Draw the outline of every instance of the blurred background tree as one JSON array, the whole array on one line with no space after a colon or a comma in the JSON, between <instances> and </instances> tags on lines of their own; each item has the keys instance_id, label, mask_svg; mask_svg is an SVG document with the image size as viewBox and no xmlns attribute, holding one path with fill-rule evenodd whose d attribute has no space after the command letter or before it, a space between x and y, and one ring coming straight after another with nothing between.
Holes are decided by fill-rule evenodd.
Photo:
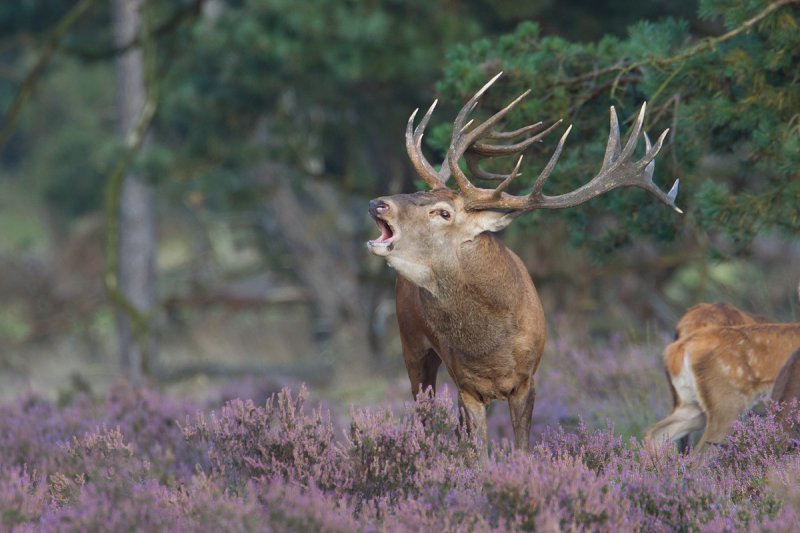
<instances>
[{"instance_id":1,"label":"blurred background tree","mask_svg":"<svg viewBox=\"0 0 800 533\"><path fill-rule=\"evenodd\" d=\"M572 189L592 176L602 158L610 104L628 121L643 100L648 100L648 130L654 135L667 126L672 130L657 164L656 179L665 187L680 177L679 203L688 214L680 218L639 191L619 191L572 210L524 216L506 235L530 267L549 314L582 317L589 333L661 331L693 302L719 297L789 319L798 261L798 97L798 2L751 1L732 7L720 2L585 2L450 0L293 0L147 0L141 12L153 50L153 71L158 93L149 141L124 168L153 186L159 222L157 250L158 302L153 318L163 352L149 370L163 382L210 374L268 372L326 380L336 367L347 376L401 367L393 331L392 275L381 261L366 256L361 243L374 233L363 208L370 196L414 190L416 178L407 163L401 137L409 111L440 96L442 101L427 151L440 161L454 113L473 91L499 69L507 73L482 106L488 111L530 86L533 90L513 122L562 118L576 124L549 191ZM6 135L0 156L1 221L8 230L0 239L1 282L0 339L8 348L7 367L25 374L28 360L46 360L57 350L84 372L85 357L107 362L99 374L113 373L110 308L102 286L105 269L104 233L103 197L127 150L116 133L115 58L145 44L144 39L114 40L110 7L102 1L33 0L0 7L2 69L0 99ZM537 174L556 141L552 139L526 159L525 176Z\"/></svg>"}]
</instances>

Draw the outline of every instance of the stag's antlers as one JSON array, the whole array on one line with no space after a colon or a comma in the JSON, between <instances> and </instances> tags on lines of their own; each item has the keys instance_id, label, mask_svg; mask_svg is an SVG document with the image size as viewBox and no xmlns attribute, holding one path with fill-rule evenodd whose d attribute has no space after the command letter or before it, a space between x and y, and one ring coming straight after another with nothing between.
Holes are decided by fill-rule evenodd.
<instances>
[{"instance_id":1,"label":"stag's antlers","mask_svg":"<svg viewBox=\"0 0 800 533\"><path fill-rule=\"evenodd\" d=\"M483 139L510 140L542 127L541 121L507 133L490 130L531 91L526 91L487 120L474 126L467 118L488 88L501 76L502 71L484 85L462 108L454 121L452 139L441 169L437 172L422 154L421 145L424 132L437 102L433 103L415 129L414 120L418 109L411 114L406 128L406 145L409 156L416 170L426 183L434 189L446 187L446 182L451 173L465 200L465 209L474 210L494 209L522 212L538 209L556 209L570 207L583 203L594 197L619 187L640 187L680 213L683 212L674 204L680 180L676 180L669 192L665 193L653 183L654 161L668 132L664 131L653 146L645 132L645 155L638 161L631 160L642 130L646 106L643 104L626 145L621 145L618 119L614 107L610 108L610 132L603 162L599 173L583 186L571 192L555 196L548 196L542 193L543 187L559 158L571 126L563 134L549 162L536 179L532 190L528 195L516 196L505 192L510 184L518 175L522 158L521 154L512 172L506 175L487 172L478 165L480 159L520 154L534 143L540 140L560 124L561 119L549 127L522 141L506 145L483 143ZM463 156L474 177L487 180L503 180L495 189L479 188L472 184L457 163Z\"/></svg>"}]
</instances>

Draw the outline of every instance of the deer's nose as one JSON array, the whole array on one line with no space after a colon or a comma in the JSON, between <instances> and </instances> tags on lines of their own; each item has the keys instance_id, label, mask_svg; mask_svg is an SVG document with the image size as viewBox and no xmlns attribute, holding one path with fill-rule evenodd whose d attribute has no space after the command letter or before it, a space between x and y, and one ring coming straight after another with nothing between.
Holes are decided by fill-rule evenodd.
<instances>
[{"instance_id":1,"label":"deer's nose","mask_svg":"<svg viewBox=\"0 0 800 533\"><path fill-rule=\"evenodd\" d=\"M389 211L389 205L382 200L378 199L370 200L369 207L369 213L374 216L379 216L384 214Z\"/></svg>"}]
</instances>

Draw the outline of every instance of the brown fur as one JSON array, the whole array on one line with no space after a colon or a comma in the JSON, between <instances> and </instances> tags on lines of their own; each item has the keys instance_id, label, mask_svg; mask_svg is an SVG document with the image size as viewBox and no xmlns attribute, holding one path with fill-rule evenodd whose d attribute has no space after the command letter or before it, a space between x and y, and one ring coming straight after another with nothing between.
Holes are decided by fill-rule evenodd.
<instances>
[{"instance_id":1,"label":"brown fur","mask_svg":"<svg viewBox=\"0 0 800 533\"><path fill-rule=\"evenodd\" d=\"M759 315L752 314L725 303L700 303L690 308L679 320L676 326L675 340L682 339L698 330L706 327L727 326L743 325L761 323L770 323L769 319Z\"/></svg>"},{"instance_id":2,"label":"brown fur","mask_svg":"<svg viewBox=\"0 0 800 533\"><path fill-rule=\"evenodd\" d=\"M404 357L413 395L422 388L435 387L438 367L443 362L459 391L459 402L467 416L467 423L481 438L486 439L486 404L499 399L508 401L517 447L529 447L531 417L534 398L533 375L539 364L544 348L546 332L543 310L532 281L522 261L489 230L481 231L484 226L494 228L502 213L464 210L458 193L445 189L381 198L389 210L380 217L389 223L398 236L390 248L378 250L398 272L396 288L396 306ZM436 218L435 206L445 207L453 213L448 224ZM414 283L406 274L419 277Z\"/></svg>"},{"instance_id":3,"label":"brown fur","mask_svg":"<svg viewBox=\"0 0 800 533\"><path fill-rule=\"evenodd\" d=\"M800 349L797 349L790 357L784 365L779 373L772 391L771 399L776 402L787 403L794 401L800 402ZM794 414L782 411L779 416L782 423L786 430L793 433L796 438L800 437L800 430L792 419Z\"/></svg>"},{"instance_id":4,"label":"brown fur","mask_svg":"<svg viewBox=\"0 0 800 533\"><path fill-rule=\"evenodd\" d=\"M678 403L671 414L647 430L645 438L656 440L677 440L694 430L706 427L697 446L698 451L710 443L722 441L734 421L760 397L769 394L779 372L791 353L800 345L800 323L783 324L757 324L703 328L669 345L663 353L672 387L677 391Z\"/></svg>"},{"instance_id":5,"label":"brown fur","mask_svg":"<svg viewBox=\"0 0 800 533\"><path fill-rule=\"evenodd\" d=\"M772 401L784 402L788 402L795 399L800 400L800 349L797 349L789 358L782 368L776 379L771 396Z\"/></svg>"}]
</instances>

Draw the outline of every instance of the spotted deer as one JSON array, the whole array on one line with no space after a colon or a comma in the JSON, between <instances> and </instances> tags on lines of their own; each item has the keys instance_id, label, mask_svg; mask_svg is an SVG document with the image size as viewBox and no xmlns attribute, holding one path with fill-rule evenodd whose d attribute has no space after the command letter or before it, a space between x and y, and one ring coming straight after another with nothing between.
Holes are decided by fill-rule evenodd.
<instances>
[{"instance_id":1,"label":"spotted deer","mask_svg":"<svg viewBox=\"0 0 800 533\"><path fill-rule=\"evenodd\" d=\"M646 430L645 439L651 442L676 441L696 430L704 429L695 449L700 451L710 444L722 442L736 419L762 397L770 395L779 372L791 354L800 344L800 323L774 324L770 322L735 326L706 327L672 343L665 349L664 360L670 384L676 397L675 407L668 416Z\"/></svg>"},{"instance_id":2,"label":"spotted deer","mask_svg":"<svg viewBox=\"0 0 800 533\"><path fill-rule=\"evenodd\" d=\"M676 325L673 343L686 339L691 334L704 328L712 327L742 325L771 322L767 318L752 314L725 303L700 303L690 308L679 320ZM665 359L665 370L673 401L673 412L681 406L681 400L670 378L670 374ZM689 433L676 439L679 450L684 453L689 451ZM668 346L666 353L671 353Z\"/></svg>"},{"instance_id":3,"label":"spotted deer","mask_svg":"<svg viewBox=\"0 0 800 533\"><path fill-rule=\"evenodd\" d=\"M396 308L404 359L413 395L428 387L435 388L437 371L443 361L456 386L467 428L486 443L486 405L496 399L508 400L516 447L529 447L531 419L535 396L533 378L542 356L546 335L544 313L533 282L523 262L494 235L518 216L534 209L558 209L576 206L618 187L640 187L676 210L677 180L668 194L653 184L654 161L668 132L664 131L653 146L644 134L645 154L636 161L633 156L641 135L645 108L644 104L624 147L620 140L618 121L613 106L610 111L610 132L600 172L583 186L571 192L554 196L544 195L543 188L559 158L570 128L563 134L553 154L527 194L514 196L506 191L519 173L523 152L558 126L561 120L544 129L541 122L513 131L499 131L494 128L530 91L524 93L482 123L468 119L484 93L500 77L499 73L467 101L454 120L450 145L438 172L422 154L422 136L437 102L432 105L415 128L416 109L409 118L405 136L406 146L412 165L431 190L376 198L369 203L369 212L382 232L379 238L368 242L368 248L397 271ZM481 159L519 154L511 174L493 174L480 166ZM459 164L462 159L473 178L499 181L498 186L486 189L473 184ZM446 182L452 176L458 188L448 188ZM524 133L532 136L517 141Z\"/></svg>"}]
</instances>

